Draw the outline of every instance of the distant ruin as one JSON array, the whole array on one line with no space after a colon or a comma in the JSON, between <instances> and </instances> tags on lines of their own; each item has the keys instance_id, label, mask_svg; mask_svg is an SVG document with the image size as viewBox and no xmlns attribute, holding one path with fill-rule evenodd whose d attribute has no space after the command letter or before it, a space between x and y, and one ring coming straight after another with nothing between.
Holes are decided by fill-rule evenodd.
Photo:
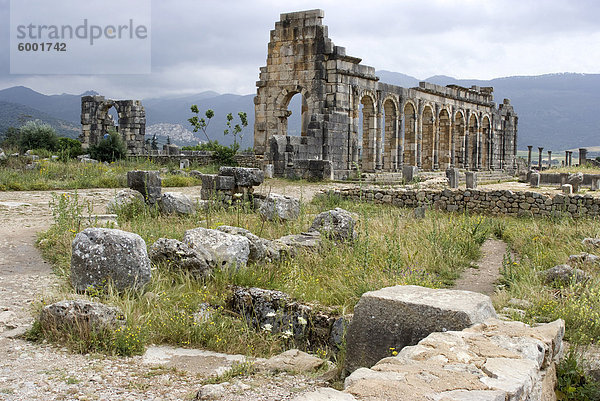
<instances>
[{"instance_id":1,"label":"distant ruin","mask_svg":"<svg viewBox=\"0 0 600 401\"><path fill-rule=\"evenodd\" d=\"M468 89L454 85L445 87L423 82L418 87L409 89L380 82L374 68L360 64L362 59L346 55L344 47L335 46L328 37L328 28L321 23L324 16L322 9L282 14L271 33L266 66L261 68L255 104L254 148L257 156L274 165L275 176L296 176L307 170L324 178L346 179L360 170L366 172L399 172L404 165L416 166L423 170L443 170L449 167L477 170L503 169L511 171L516 167L517 116L508 98L497 108L493 100L493 87L472 87ZM290 99L297 94L302 96L301 136L290 136L287 131Z\"/></svg>"},{"instance_id":2,"label":"distant ruin","mask_svg":"<svg viewBox=\"0 0 600 401\"><path fill-rule=\"evenodd\" d=\"M127 145L127 151L129 155L136 155L144 153L144 146L146 119L144 108L139 100L119 100L105 99L105 96L83 96L81 100L81 117L82 131L80 137L84 150L96 144L112 129L116 129ZM116 123L108 111L114 106L118 115L118 120Z\"/></svg>"}]
</instances>

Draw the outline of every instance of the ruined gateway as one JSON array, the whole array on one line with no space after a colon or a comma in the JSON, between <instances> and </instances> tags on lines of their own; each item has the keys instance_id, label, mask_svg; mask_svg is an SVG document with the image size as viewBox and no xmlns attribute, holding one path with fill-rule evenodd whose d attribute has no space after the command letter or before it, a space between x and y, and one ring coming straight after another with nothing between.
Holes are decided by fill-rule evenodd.
<instances>
[{"instance_id":1,"label":"ruined gateway","mask_svg":"<svg viewBox=\"0 0 600 401\"><path fill-rule=\"evenodd\" d=\"M254 146L257 156L274 165L275 175L343 179L354 176L358 170L365 172L400 172L403 165L417 166L422 170L443 170L449 167L477 170L503 169L510 171L516 167L517 117L508 99L497 107L493 101L492 87L473 87L469 89L453 85L445 87L423 82L418 87L409 89L380 82L374 68L360 64L361 59L344 54L345 48L334 45L328 37L328 28L322 24L324 13L321 9L282 14L271 33L266 66L261 68L255 104ZM302 94L301 136L292 136L287 134L288 106L292 96Z\"/></svg>"},{"instance_id":2,"label":"ruined gateway","mask_svg":"<svg viewBox=\"0 0 600 401\"><path fill-rule=\"evenodd\" d=\"M80 138L83 148L87 149L92 145L96 145L110 130L115 129L119 132L127 147L127 151L129 155L138 155L144 153L145 124L146 126L145 110L140 100L119 100L105 99L105 96L83 96L81 100L81 117L82 131ZM118 122L116 122L108 112L114 106L118 115Z\"/></svg>"}]
</instances>

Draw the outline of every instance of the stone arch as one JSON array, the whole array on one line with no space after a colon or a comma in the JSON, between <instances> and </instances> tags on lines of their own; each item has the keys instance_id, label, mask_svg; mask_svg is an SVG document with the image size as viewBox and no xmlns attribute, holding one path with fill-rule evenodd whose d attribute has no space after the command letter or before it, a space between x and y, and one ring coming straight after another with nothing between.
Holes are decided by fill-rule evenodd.
<instances>
[{"instance_id":1,"label":"stone arch","mask_svg":"<svg viewBox=\"0 0 600 401\"><path fill-rule=\"evenodd\" d=\"M486 169L490 169L492 164L491 151L491 122L490 118L487 114L482 117L481 130L482 131L481 138L481 164L482 168Z\"/></svg>"},{"instance_id":2,"label":"stone arch","mask_svg":"<svg viewBox=\"0 0 600 401\"><path fill-rule=\"evenodd\" d=\"M361 145L361 152L359 152L359 158L361 165L362 171L375 171L376 155L376 142L377 119L376 108L377 104L376 99L372 92L364 90L359 96L359 102L357 102L358 107L362 106L362 127L359 127L359 142Z\"/></svg>"},{"instance_id":3,"label":"stone arch","mask_svg":"<svg viewBox=\"0 0 600 401\"><path fill-rule=\"evenodd\" d=\"M389 171L398 169L398 144L399 142L398 137L399 133L398 124L398 118L399 110L396 98L392 96L386 96L383 101L384 120L383 123L384 138L383 155L383 169Z\"/></svg>"},{"instance_id":4,"label":"stone arch","mask_svg":"<svg viewBox=\"0 0 600 401\"><path fill-rule=\"evenodd\" d=\"M452 135L454 139L455 153L455 165L464 168L466 165L466 142L465 144L466 136L466 131L465 114L463 110L456 110L453 116Z\"/></svg>"},{"instance_id":5,"label":"stone arch","mask_svg":"<svg viewBox=\"0 0 600 401\"><path fill-rule=\"evenodd\" d=\"M417 108L414 102L409 100L404 103L403 107L404 141L403 146L404 150L403 159L405 165L416 166L417 162Z\"/></svg>"},{"instance_id":6,"label":"stone arch","mask_svg":"<svg viewBox=\"0 0 600 401\"><path fill-rule=\"evenodd\" d=\"M276 106L276 115L278 118L278 134L284 135L288 135L288 119L292 114L288 107L293 97L298 94L301 94L302 98L301 119L301 127L300 131L301 136L306 136L309 118L310 114L309 109L309 104L310 94L304 87L297 85L299 86L293 86L285 87L280 93L275 102Z\"/></svg>"},{"instance_id":7,"label":"stone arch","mask_svg":"<svg viewBox=\"0 0 600 401\"><path fill-rule=\"evenodd\" d=\"M479 166L479 160L478 156L479 150L478 142L479 132L479 120L476 113L471 113L469 117L468 125L467 156L467 161L471 169L477 169Z\"/></svg>"},{"instance_id":8,"label":"stone arch","mask_svg":"<svg viewBox=\"0 0 600 401\"><path fill-rule=\"evenodd\" d=\"M435 129L436 120L435 119L435 110L431 104L428 103L424 105L421 115L422 129L422 142L421 163L423 170L433 170L435 167L435 150L436 146Z\"/></svg>"},{"instance_id":9,"label":"stone arch","mask_svg":"<svg viewBox=\"0 0 600 401\"><path fill-rule=\"evenodd\" d=\"M440 111L438 119L439 133L439 164L441 169L445 169L453 165L452 156L452 134L451 130L452 126L450 117L451 113L445 106Z\"/></svg>"}]
</instances>

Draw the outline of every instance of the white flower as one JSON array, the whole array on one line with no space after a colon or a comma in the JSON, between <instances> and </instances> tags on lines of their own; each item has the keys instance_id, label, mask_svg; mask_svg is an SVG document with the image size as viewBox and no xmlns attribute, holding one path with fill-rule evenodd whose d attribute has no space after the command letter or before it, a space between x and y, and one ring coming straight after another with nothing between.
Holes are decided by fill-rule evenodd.
<instances>
[{"instance_id":1,"label":"white flower","mask_svg":"<svg viewBox=\"0 0 600 401\"><path fill-rule=\"evenodd\" d=\"M307 324L307 320L301 316L299 317L298 318L298 323L302 325L306 325Z\"/></svg>"},{"instance_id":2,"label":"white flower","mask_svg":"<svg viewBox=\"0 0 600 401\"><path fill-rule=\"evenodd\" d=\"M263 330L268 331L270 332L272 329L272 325L270 324L266 324L263 326Z\"/></svg>"},{"instance_id":3,"label":"white flower","mask_svg":"<svg viewBox=\"0 0 600 401\"><path fill-rule=\"evenodd\" d=\"M274 317L277 315L273 312L269 312L266 316L267 317Z\"/></svg>"},{"instance_id":4,"label":"white flower","mask_svg":"<svg viewBox=\"0 0 600 401\"><path fill-rule=\"evenodd\" d=\"M282 333L282 337L286 339L291 338L293 334L291 330L287 330Z\"/></svg>"}]
</instances>

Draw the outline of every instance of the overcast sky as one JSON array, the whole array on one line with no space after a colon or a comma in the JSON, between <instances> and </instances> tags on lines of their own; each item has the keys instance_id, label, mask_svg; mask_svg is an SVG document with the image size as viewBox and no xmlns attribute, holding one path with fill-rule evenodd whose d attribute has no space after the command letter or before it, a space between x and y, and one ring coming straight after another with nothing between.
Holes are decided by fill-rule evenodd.
<instances>
[{"instance_id":1,"label":"overcast sky","mask_svg":"<svg viewBox=\"0 0 600 401\"><path fill-rule=\"evenodd\" d=\"M77 94L93 89L111 98L146 98L167 95L190 94L211 90L221 93L254 94L259 67L265 65L269 35L281 13L322 7L325 11L324 24L329 26L329 36L336 45L346 47L347 54L363 58L363 63L373 67L407 74L422 79L435 75L448 75L456 78L486 79L516 75L535 75L561 72L600 73L600 2L593 0L447 0L368 1L360 0L329 1L219 0L153 0L151 33L152 45L152 74L146 75L9 75L9 0L0 0L0 88L23 85L46 94L70 93ZM124 16L129 12L127 0L114 12ZM128 55L110 54L120 60Z\"/></svg>"}]
</instances>

